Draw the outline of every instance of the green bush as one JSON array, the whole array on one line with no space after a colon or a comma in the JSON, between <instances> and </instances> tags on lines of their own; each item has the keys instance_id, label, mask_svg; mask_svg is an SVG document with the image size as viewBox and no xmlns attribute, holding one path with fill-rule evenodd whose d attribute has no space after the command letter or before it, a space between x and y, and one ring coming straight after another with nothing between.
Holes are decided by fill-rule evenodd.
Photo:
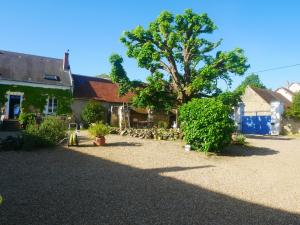
<instances>
[{"instance_id":1,"label":"green bush","mask_svg":"<svg viewBox=\"0 0 300 225\"><path fill-rule=\"evenodd\" d=\"M291 106L286 112L286 116L293 118L297 120L300 120L300 92L298 93L296 93L293 97L292 105Z\"/></svg>"},{"instance_id":2,"label":"green bush","mask_svg":"<svg viewBox=\"0 0 300 225\"><path fill-rule=\"evenodd\" d=\"M62 140L66 137L66 124L57 118L55 117L46 117L40 125L38 125L34 123L27 126L25 131L23 133L23 148L27 150L31 150L35 148L42 147L46 147L56 145Z\"/></svg>"},{"instance_id":3,"label":"green bush","mask_svg":"<svg viewBox=\"0 0 300 225\"><path fill-rule=\"evenodd\" d=\"M28 126L27 125L31 124L36 122L36 115L33 113L28 113L22 112L19 117L19 119L18 117L19 121L24 129Z\"/></svg>"},{"instance_id":4,"label":"green bush","mask_svg":"<svg viewBox=\"0 0 300 225\"><path fill-rule=\"evenodd\" d=\"M99 122L95 124L90 126L88 132L89 130L90 135L94 137L99 137L104 136L110 133L110 128L101 122Z\"/></svg>"},{"instance_id":5,"label":"green bush","mask_svg":"<svg viewBox=\"0 0 300 225\"><path fill-rule=\"evenodd\" d=\"M219 152L226 146L231 143L231 135L234 130L234 122L230 117L232 110L230 106L225 105L219 100L212 98L207 98L203 99L194 99L180 107L180 113L179 118L181 123L181 127L184 136L184 140L191 145L193 149L208 152Z\"/></svg>"},{"instance_id":6,"label":"green bush","mask_svg":"<svg viewBox=\"0 0 300 225\"><path fill-rule=\"evenodd\" d=\"M104 117L104 113L105 109L99 102L95 101L89 101L84 108L81 114L81 117L83 121L89 125L92 123L97 123L95 122L103 121Z\"/></svg>"},{"instance_id":7,"label":"green bush","mask_svg":"<svg viewBox=\"0 0 300 225\"><path fill-rule=\"evenodd\" d=\"M245 145L246 141L246 137L242 134L237 134L233 139L233 143L236 144L241 145Z\"/></svg>"}]
</instances>

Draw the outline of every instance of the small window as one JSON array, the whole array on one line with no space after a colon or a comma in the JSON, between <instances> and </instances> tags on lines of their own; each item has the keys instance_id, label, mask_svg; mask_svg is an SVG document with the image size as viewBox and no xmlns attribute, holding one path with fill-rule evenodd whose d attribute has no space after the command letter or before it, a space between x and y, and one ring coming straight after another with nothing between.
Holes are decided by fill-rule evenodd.
<instances>
[{"instance_id":1,"label":"small window","mask_svg":"<svg viewBox=\"0 0 300 225\"><path fill-rule=\"evenodd\" d=\"M59 76L47 74L45 74L44 77L44 79L48 80L59 81L60 80Z\"/></svg>"},{"instance_id":2,"label":"small window","mask_svg":"<svg viewBox=\"0 0 300 225\"><path fill-rule=\"evenodd\" d=\"M54 97L50 97L48 100L48 114L55 114L57 111L57 99Z\"/></svg>"}]
</instances>

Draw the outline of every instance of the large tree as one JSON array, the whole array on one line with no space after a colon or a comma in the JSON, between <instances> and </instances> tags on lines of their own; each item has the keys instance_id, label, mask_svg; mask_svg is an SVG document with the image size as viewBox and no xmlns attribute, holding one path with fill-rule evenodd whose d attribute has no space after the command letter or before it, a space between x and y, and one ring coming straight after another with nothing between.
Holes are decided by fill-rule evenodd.
<instances>
[{"instance_id":1,"label":"large tree","mask_svg":"<svg viewBox=\"0 0 300 225\"><path fill-rule=\"evenodd\" d=\"M176 95L179 104L185 103L194 97L206 97L218 95L221 91L218 85L219 80L223 80L230 86L232 81L231 74L243 75L249 66L247 64L247 60L243 53L243 50L239 48L227 52L214 50L221 44L221 41L213 42L206 39L207 34L211 34L217 27L209 17L205 14L196 14L191 9L187 9L183 14L175 16L167 11L163 11L155 21L151 22L148 28L143 28L142 26L138 26L131 31L126 31L121 39L127 48L127 53L128 57L137 59L139 67L146 68L153 74L159 71L170 78L165 79L172 87L173 91Z\"/></svg>"}]
</instances>

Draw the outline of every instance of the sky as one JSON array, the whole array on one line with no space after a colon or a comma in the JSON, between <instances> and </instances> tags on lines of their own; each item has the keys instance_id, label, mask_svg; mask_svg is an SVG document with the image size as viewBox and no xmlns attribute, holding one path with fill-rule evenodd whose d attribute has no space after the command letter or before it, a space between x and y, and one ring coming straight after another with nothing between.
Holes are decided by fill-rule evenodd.
<instances>
[{"instance_id":1,"label":"sky","mask_svg":"<svg viewBox=\"0 0 300 225\"><path fill-rule=\"evenodd\" d=\"M219 50L229 51L237 47L243 48L251 66L247 74L267 69L289 65L300 64L300 1L296 0L253 0L249 1L241 0L145 0L112 0L108 1L94 0L42 0L0 0L0 26L2 31L0 35L0 49L57 58L63 58L64 53L68 48L70 52L70 65L73 73L92 76L104 73L109 73L110 69L108 58L113 53L118 53L124 57L124 66L131 79L145 80L149 72L143 69L138 68L136 61L126 57L126 49L119 39L124 31L134 29L138 24L145 27L159 15L161 11L166 10L178 15L188 8L198 13L207 13L219 28L207 38L214 41L222 38L223 42ZM287 81L292 82L300 82L300 66L259 73L261 79L266 86L273 89L286 85ZM233 89L245 78L234 76Z\"/></svg>"}]
</instances>

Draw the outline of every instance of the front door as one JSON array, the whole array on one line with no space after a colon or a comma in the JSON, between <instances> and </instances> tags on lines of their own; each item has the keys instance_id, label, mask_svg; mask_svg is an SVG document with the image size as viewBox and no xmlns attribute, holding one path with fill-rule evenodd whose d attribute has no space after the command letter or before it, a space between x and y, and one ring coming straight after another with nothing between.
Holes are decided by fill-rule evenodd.
<instances>
[{"instance_id":1,"label":"front door","mask_svg":"<svg viewBox=\"0 0 300 225\"><path fill-rule=\"evenodd\" d=\"M21 96L19 95L9 95L9 119L17 119L19 116L21 108Z\"/></svg>"}]
</instances>

